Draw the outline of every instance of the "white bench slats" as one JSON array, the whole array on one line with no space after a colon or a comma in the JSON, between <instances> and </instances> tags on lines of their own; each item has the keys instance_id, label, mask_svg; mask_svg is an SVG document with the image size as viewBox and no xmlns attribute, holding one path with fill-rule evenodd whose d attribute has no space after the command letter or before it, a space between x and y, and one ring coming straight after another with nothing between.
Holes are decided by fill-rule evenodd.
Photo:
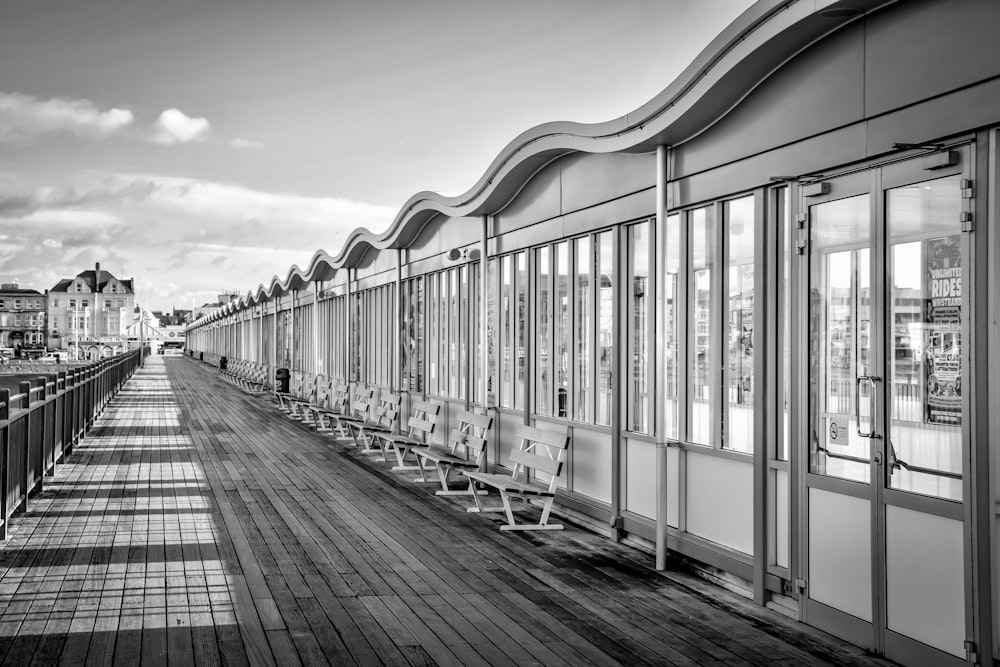
<instances>
[{"instance_id":1,"label":"white bench slats","mask_svg":"<svg viewBox=\"0 0 1000 667\"><path fill-rule=\"evenodd\" d=\"M484 459L488 439L487 435L493 423L492 417L462 411L459 415L459 426L451 431L446 447L433 444L428 447L414 450L421 476L414 482L428 482L425 471L434 469L442 488L436 491L436 495L467 495L478 492L471 486L462 490L452 490L449 485L449 475L454 470L467 470L474 471L480 468Z\"/></svg>"},{"instance_id":2,"label":"white bench slats","mask_svg":"<svg viewBox=\"0 0 1000 667\"><path fill-rule=\"evenodd\" d=\"M395 455L398 464L393 466L391 470L402 470L415 469L420 465L408 465L406 461L407 455L426 446L435 427L441 408L440 404L427 401L416 401L413 406L413 414L407 422L408 430L406 434L381 433L375 434L373 439L377 440L382 456L381 460L388 460L388 453L390 449Z\"/></svg>"},{"instance_id":3,"label":"white bench slats","mask_svg":"<svg viewBox=\"0 0 1000 667\"><path fill-rule=\"evenodd\" d=\"M570 440L568 426L558 431L540 429L523 425L518 427L517 434L520 439L519 447L511 455L510 461L514 464L510 475L465 470L461 471L469 480L469 490L475 500L475 506L468 508L468 512L505 512L508 522L499 528L504 531L517 530L548 530L563 529L562 524L549 523L548 519L554 502L556 486L566 458ZM516 522L511 502L518 499L528 506L533 501L541 503L541 516L537 524ZM485 505L474 491L476 483L495 489L500 495L502 505ZM531 482L531 470L548 474L549 480L547 487Z\"/></svg>"}]
</instances>

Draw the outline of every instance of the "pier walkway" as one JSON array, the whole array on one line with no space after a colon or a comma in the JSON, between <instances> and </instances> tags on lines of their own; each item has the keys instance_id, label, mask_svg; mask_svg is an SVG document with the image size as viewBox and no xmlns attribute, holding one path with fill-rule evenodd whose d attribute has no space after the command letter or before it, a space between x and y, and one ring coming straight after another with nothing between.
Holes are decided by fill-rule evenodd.
<instances>
[{"instance_id":1,"label":"pier walkway","mask_svg":"<svg viewBox=\"0 0 1000 667\"><path fill-rule=\"evenodd\" d=\"M210 368L185 357L152 357L130 380L23 515L16 516L0 553L0 661L9 665L218 664L501 665L888 665L852 647L686 574L654 572L652 556L576 528L545 534L500 533L496 518L465 513L459 501L433 496L433 486L420 486L338 442L283 417L265 396L251 396L221 381Z\"/></svg>"}]
</instances>

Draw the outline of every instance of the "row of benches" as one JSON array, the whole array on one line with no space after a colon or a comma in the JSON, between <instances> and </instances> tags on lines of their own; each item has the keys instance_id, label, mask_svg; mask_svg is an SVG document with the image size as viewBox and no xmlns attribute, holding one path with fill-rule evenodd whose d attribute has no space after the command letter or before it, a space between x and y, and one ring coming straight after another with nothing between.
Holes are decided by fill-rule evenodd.
<instances>
[{"instance_id":1,"label":"row of benches","mask_svg":"<svg viewBox=\"0 0 1000 667\"><path fill-rule=\"evenodd\" d=\"M375 389L358 386L352 393L347 384L331 379L297 373L292 376L288 393L273 392L279 408L289 416L314 428L350 442L364 452L376 455L378 461L395 462L391 470L417 472L416 483L438 482L441 488L435 492L442 496L469 495L474 501L468 512L504 512L508 521L500 530L562 529L562 524L549 522L558 479L566 459L569 442L568 428L558 432L522 425L517 429L518 447L509 455L513 470L508 474L486 472L486 449L493 423L492 417L463 411L458 416L458 425L449 434L444 443L434 443L432 437L441 415L441 403L419 400L412 404L405 429L398 429L401 399L399 394L383 392L376 401ZM537 523L517 522L512 503L516 500L522 501L521 508L534 504L540 504L541 516ZM489 488L497 492L501 504L488 504L480 497L488 494ZM461 474L468 487L457 489L452 487L453 473Z\"/></svg>"},{"instance_id":2,"label":"row of benches","mask_svg":"<svg viewBox=\"0 0 1000 667\"><path fill-rule=\"evenodd\" d=\"M259 393L267 391L269 384L269 367L255 362L243 360L227 360L225 367L218 365L220 377L248 392Z\"/></svg>"}]
</instances>

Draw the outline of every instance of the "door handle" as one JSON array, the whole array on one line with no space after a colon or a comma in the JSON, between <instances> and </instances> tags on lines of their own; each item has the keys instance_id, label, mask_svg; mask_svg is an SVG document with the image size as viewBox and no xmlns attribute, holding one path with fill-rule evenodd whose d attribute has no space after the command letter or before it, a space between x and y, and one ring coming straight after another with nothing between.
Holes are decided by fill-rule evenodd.
<instances>
[{"instance_id":1,"label":"door handle","mask_svg":"<svg viewBox=\"0 0 1000 667\"><path fill-rule=\"evenodd\" d=\"M855 407L855 412L858 421L857 432L858 436L863 438L876 439L881 437L875 434L876 412L876 400L875 395L876 383L881 379L874 376L859 376L856 380ZM869 403L870 411L869 418L870 422L867 432L862 431L860 407L861 403L860 397L861 393L861 387L863 382L867 382L869 386Z\"/></svg>"}]
</instances>

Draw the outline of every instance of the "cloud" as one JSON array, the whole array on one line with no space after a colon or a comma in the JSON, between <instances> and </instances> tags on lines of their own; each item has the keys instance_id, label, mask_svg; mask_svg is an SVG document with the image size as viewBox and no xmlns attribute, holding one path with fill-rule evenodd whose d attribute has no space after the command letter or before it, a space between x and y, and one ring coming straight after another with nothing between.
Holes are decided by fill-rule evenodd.
<instances>
[{"instance_id":1,"label":"cloud","mask_svg":"<svg viewBox=\"0 0 1000 667\"><path fill-rule=\"evenodd\" d=\"M265 148L263 143L241 138L236 138L230 141L230 146L235 149L241 150L254 149L261 149Z\"/></svg>"},{"instance_id":2,"label":"cloud","mask_svg":"<svg viewBox=\"0 0 1000 667\"><path fill-rule=\"evenodd\" d=\"M117 108L101 111L94 102L85 99L73 100L58 98L43 100L25 94L0 92L0 142L30 140L47 133L64 132L90 137L104 137L112 135L126 128L136 119L131 111Z\"/></svg>"},{"instance_id":3,"label":"cloud","mask_svg":"<svg viewBox=\"0 0 1000 667\"><path fill-rule=\"evenodd\" d=\"M206 138L210 128L208 120L203 117L195 118L188 116L176 108L172 108L162 112L155 125L155 131L153 137L153 142L165 145L202 141Z\"/></svg>"},{"instance_id":4,"label":"cloud","mask_svg":"<svg viewBox=\"0 0 1000 667\"><path fill-rule=\"evenodd\" d=\"M171 176L90 172L75 176L73 182L0 197L0 236L11 236L0 244L0 275L33 276L33 289L51 288L59 278L70 277L100 261L122 277L141 278L158 287L138 297L153 307L188 306L205 302L204 295L232 289L250 290L278 275L284 279L291 264L305 266L319 247L337 254L351 231L361 225L377 232L389 226L397 209L344 199L261 191L238 185Z\"/></svg>"}]
</instances>

